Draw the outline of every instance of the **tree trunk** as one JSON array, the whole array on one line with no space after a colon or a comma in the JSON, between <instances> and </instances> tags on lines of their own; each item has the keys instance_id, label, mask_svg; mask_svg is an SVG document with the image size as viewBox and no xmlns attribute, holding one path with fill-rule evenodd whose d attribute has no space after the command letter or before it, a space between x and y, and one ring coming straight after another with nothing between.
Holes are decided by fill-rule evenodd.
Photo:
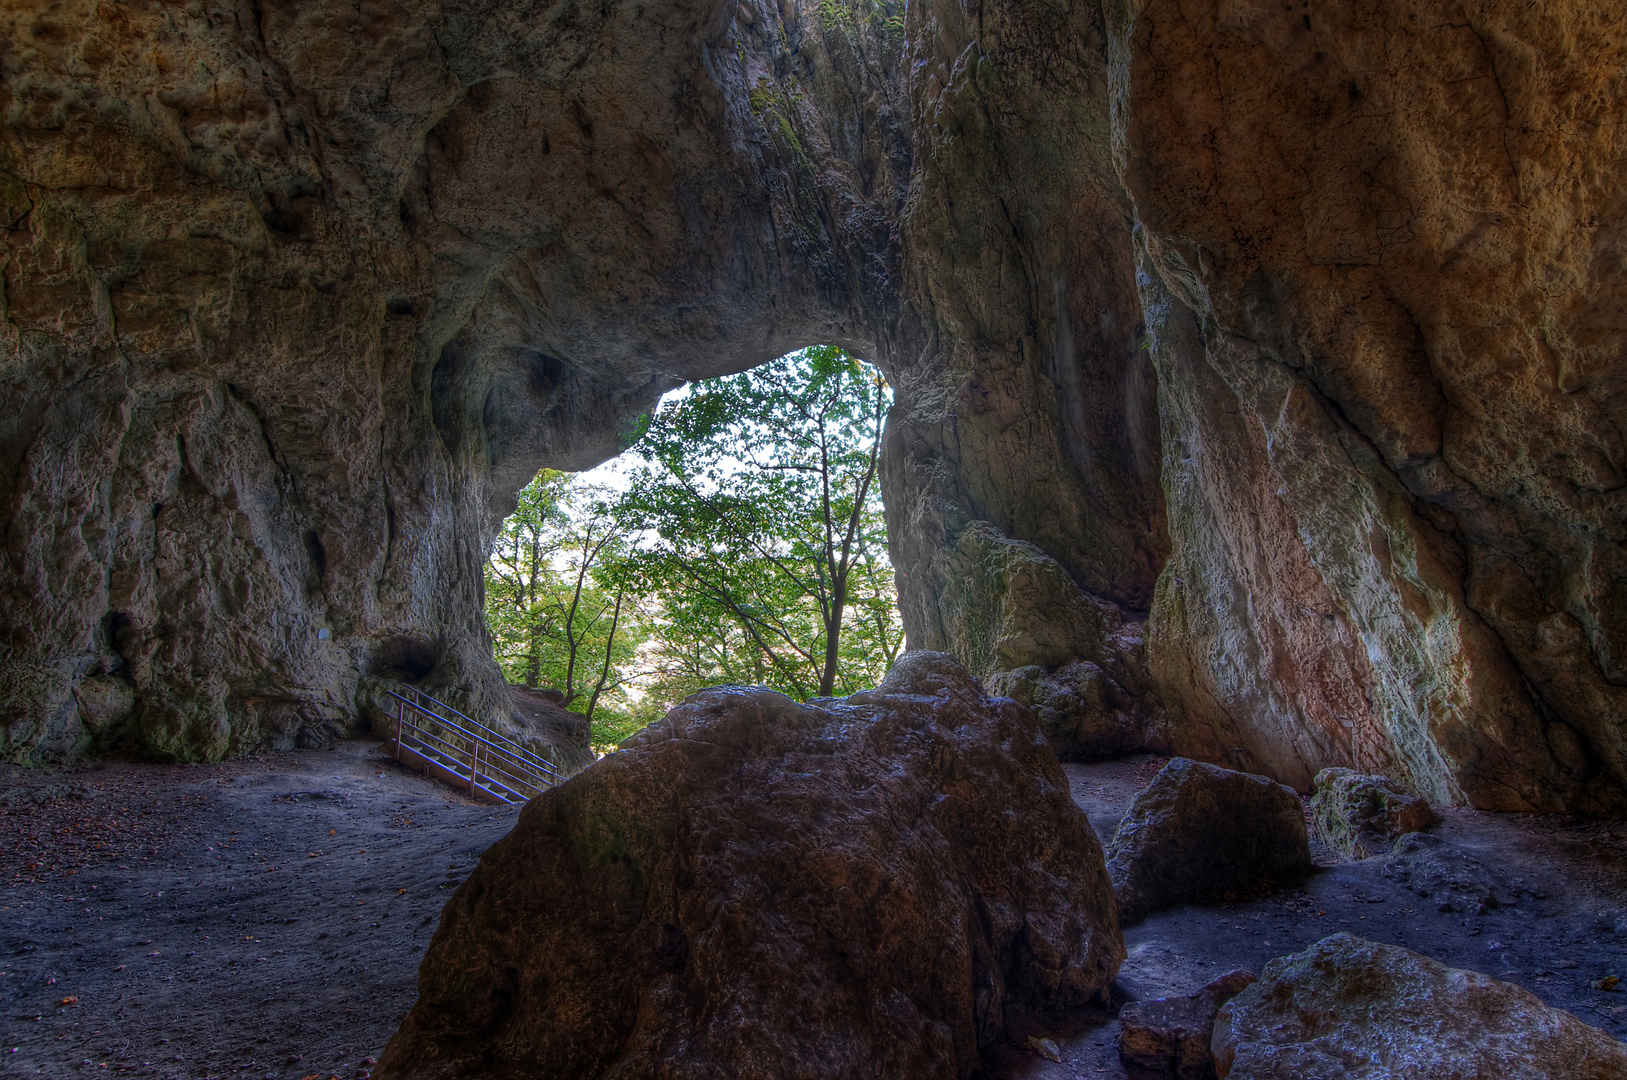
<instances>
[{"instance_id":1,"label":"tree trunk","mask_svg":"<svg viewBox=\"0 0 1627 1080\"><path fill-rule=\"evenodd\" d=\"M834 586L829 618L826 624L826 643L824 665L819 684L819 697L832 697L838 665L838 653L840 629L845 607L846 591L846 581L844 576Z\"/></svg>"}]
</instances>

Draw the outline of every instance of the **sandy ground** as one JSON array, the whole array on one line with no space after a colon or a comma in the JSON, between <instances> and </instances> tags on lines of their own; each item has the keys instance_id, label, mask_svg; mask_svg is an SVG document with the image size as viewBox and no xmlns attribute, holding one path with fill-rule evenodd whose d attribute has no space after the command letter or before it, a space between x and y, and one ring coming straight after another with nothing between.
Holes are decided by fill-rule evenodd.
<instances>
[{"instance_id":1,"label":"sandy ground","mask_svg":"<svg viewBox=\"0 0 1627 1080\"><path fill-rule=\"evenodd\" d=\"M20 772L0 785L0 1073L7 1075L292 1078L362 1077L414 999L417 965L447 898L485 848L510 829L519 808L478 805L379 756L371 743L351 742L330 750L268 755L214 766L110 765L44 777Z\"/></svg>"},{"instance_id":2,"label":"sandy ground","mask_svg":"<svg viewBox=\"0 0 1627 1080\"><path fill-rule=\"evenodd\" d=\"M360 742L209 766L110 765L54 774L0 774L0 1068L4 1075L349 1080L363 1077L413 1000L417 966L445 900L485 848L510 828L519 808L483 806L404 770ZM1518 903L1482 913L1444 912L1384 873L1384 858L1341 864L1317 849L1323 869L1292 890L1241 903L1184 907L1156 915L1125 932L1131 955L1115 988L1117 1000L1188 992L1234 967L1252 968L1342 929L1410 947L1448 963L1509 979L1619 1037L1627 1034L1627 995L1594 989L1590 983L1627 968L1627 825L1451 811L1435 831L1506 878ZM1122 1077L1111 1012L1091 1009L1036 1021L990 1055L991 1075L1005 1078ZM1104 764L1066 766L1077 800L1105 840L1161 761L1142 757ZM1029 1033L1050 1036L1062 1047L1062 1064L1048 1062L1018 1044Z\"/></svg>"}]
</instances>

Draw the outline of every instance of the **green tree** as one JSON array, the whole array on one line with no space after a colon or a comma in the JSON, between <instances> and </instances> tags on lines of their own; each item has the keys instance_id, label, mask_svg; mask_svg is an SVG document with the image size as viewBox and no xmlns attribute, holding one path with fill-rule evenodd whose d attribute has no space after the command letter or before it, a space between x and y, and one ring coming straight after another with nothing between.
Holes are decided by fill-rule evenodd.
<instances>
[{"instance_id":1,"label":"green tree","mask_svg":"<svg viewBox=\"0 0 1627 1080\"><path fill-rule=\"evenodd\" d=\"M876 479L881 436L890 393L878 371L835 347L819 345L739 375L695 384L690 394L662 406L633 450L647 461L620 506L624 528L642 530L647 539L621 565L660 599L658 682L674 691L691 681L761 682L803 699L872 684L896 655L900 642Z\"/></svg>"},{"instance_id":2,"label":"green tree","mask_svg":"<svg viewBox=\"0 0 1627 1080\"><path fill-rule=\"evenodd\" d=\"M591 723L605 695L622 687L630 676L625 670L644 634L627 578L616 570L627 544L605 491L579 484L573 475L545 470L520 493L519 506L501 528L486 567L486 614L496 656L510 681L557 688L563 694L565 707L584 714Z\"/></svg>"}]
</instances>

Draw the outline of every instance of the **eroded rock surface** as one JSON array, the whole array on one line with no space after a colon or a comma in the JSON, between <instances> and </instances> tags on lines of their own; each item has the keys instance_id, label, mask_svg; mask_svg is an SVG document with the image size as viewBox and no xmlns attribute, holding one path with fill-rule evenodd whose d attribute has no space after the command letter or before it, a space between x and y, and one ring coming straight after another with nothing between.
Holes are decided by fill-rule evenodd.
<instances>
[{"instance_id":1,"label":"eroded rock surface","mask_svg":"<svg viewBox=\"0 0 1627 1080\"><path fill-rule=\"evenodd\" d=\"M1518 906L1522 895L1546 897L1549 889L1543 881L1515 878L1470 851L1436 836L1416 833L1400 837L1383 864L1384 875L1404 884L1417 895L1436 904L1438 910L1479 914L1502 907Z\"/></svg>"},{"instance_id":2,"label":"eroded rock surface","mask_svg":"<svg viewBox=\"0 0 1627 1080\"><path fill-rule=\"evenodd\" d=\"M1621 810L1624 682L1615 672L1620 521L1623 306L1619 265L1627 246L1627 185L1585 180L1621 153L1627 134L1605 123L1627 93L1612 73L1626 51L1608 2L1448 5L1416 0L1286 7L1149 0L1117 22L1116 143L1145 244L1141 293L1157 373L1172 551L1150 617L1148 656L1190 740L1180 751L1273 775L1301 789L1327 764L1394 776L1438 806L1468 801L1485 808Z\"/></svg>"},{"instance_id":3,"label":"eroded rock surface","mask_svg":"<svg viewBox=\"0 0 1627 1080\"><path fill-rule=\"evenodd\" d=\"M743 1075L800 1078L966 1076L1015 1011L1082 1005L1110 982L1125 954L1100 848L1026 709L982 697L975 682L947 656L908 654L875 692L825 707L803 706L763 689L721 688L696 694L626 748L528 804L512 834L491 848L449 904L421 972L419 1001L381 1059L381 1078L535 1074L562 1078Z\"/></svg>"},{"instance_id":4,"label":"eroded rock surface","mask_svg":"<svg viewBox=\"0 0 1627 1080\"><path fill-rule=\"evenodd\" d=\"M1563 1011L1549 1007L1527 990L1476 972L1453 969L1404 948L1373 943L1345 932L1324 939L1305 951L1272 961L1257 982L1222 1006L1214 1027L1213 1048L1221 1080L1375 1080L1393 1077L1468 1080L1491 1076L1516 1080L1612 1080L1627 1074L1627 1046Z\"/></svg>"},{"instance_id":5,"label":"eroded rock surface","mask_svg":"<svg viewBox=\"0 0 1627 1080\"><path fill-rule=\"evenodd\" d=\"M881 473L910 643L955 651L978 676L1088 662L1147 703L1179 752L1306 787L1329 765L1390 776L1438 806L1627 813L1627 450L1621 440L1627 204L1624 41L1613 0L1280 6L1144 0L1123 4L658 0L636 6L560 0L458 0L346 11L276 0L133 9L76 0L9 6L0 18L0 183L5 303L0 426L0 747L17 758L111 750L186 758L322 740L359 726L368 678L410 681L499 720L513 709L480 627L479 567L495 525L535 469L601 461L663 390L816 342L840 343L882 365L897 391Z\"/></svg>"},{"instance_id":6,"label":"eroded rock surface","mask_svg":"<svg viewBox=\"0 0 1627 1080\"><path fill-rule=\"evenodd\" d=\"M1141 752L1167 752L1169 737L1157 699L1150 694L1145 683L1130 682L1129 687L1097 664L1078 659L1051 672L1036 664L986 676L982 683L989 693L1013 698L1033 710L1041 728L1062 761L1106 760Z\"/></svg>"},{"instance_id":7,"label":"eroded rock surface","mask_svg":"<svg viewBox=\"0 0 1627 1080\"><path fill-rule=\"evenodd\" d=\"M1129 923L1162 908L1189 900L1214 899L1287 883L1310 872L1312 866L1301 802L1292 790L1266 778L1176 757L1139 793L1108 847L1108 867L1123 919Z\"/></svg>"},{"instance_id":8,"label":"eroded rock surface","mask_svg":"<svg viewBox=\"0 0 1627 1080\"><path fill-rule=\"evenodd\" d=\"M1214 1080L1216 1073L1211 1044L1215 1020L1220 1007L1256 980L1254 973L1240 969L1223 975L1189 996L1131 1003L1120 1009L1119 1055L1131 1080L1158 1080L1163 1077L1178 1080Z\"/></svg>"},{"instance_id":9,"label":"eroded rock surface","mask_svg":"<svg viewBox=\"0 0 1627 1080\"><path fill-rule=\"evenodd\" d=\"M1385 777L1360 774L1348 769L1330 768L1317 773L1310 808L1318 838L1345 859L1364 858L1390 851L1399 836L1427 829L1438 817L1424 799L1400 790Z\"/></svg>"}]
</instances>

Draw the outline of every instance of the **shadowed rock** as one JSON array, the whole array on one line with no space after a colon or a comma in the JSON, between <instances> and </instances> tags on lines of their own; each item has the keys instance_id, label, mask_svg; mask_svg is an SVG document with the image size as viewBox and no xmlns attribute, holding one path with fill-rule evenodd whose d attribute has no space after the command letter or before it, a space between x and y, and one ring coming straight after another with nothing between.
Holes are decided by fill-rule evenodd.
<instances>
[{"instance_id":1,"label":"shadowed rock","mask_svg":"<svg viewBox=\"0 0 1627 1080\"><path fill-rule=\"evenodd\" d=\"M982 697L972 679L946 656L908 654L875 692L813 708L760 688L720 688L696 694L628 746L527 805L513 833L491 848L451 901L420 972L420 999L383 1055L380 1078L543 1075L553 1078L767 1076L781 1078L966 1077L1013 1011L1082 1005L1110 982L1125 954L1101 850L1026 709Z\"/></svg>"},{"instance_id":2,"label":"shadowed rock","mask_svg":"<svg viewBox=\"0 0 1627 1080\"><path fill-rule=\"evenodd\" d=\"M1219 1077L1223 1080L1370 1080L1393 1077L1426 1080L1616 1080L1627 1075L1627 1046L1563 1011L1549 1007L1527 990L1476 972L1453 969L1404 948L1373 943L1345 932L1323 939L1305 951L1268 962L1261 979L1220 1008L1212 1043Z\"/></svg>"},{"instance_id":3,"label":"shadowed rock","mask_svg":"<svg viewBox=\"0 0 1627 1080\"><path fill-rule=\"evenodd\" d=\"M1143 751L1168 752L1168 736L1155 701L1150 701L1144 685L1131 680L1129 686L1094 662L1080 660L1050 671L1036 664L986 676L982 683L992 693L1011 697L1034 710L1037 721L1060 758L1065 761L1089 761L1109 759Z\"/></svg>"},{"instance_id":4,"label":"shadowed rock","mask_svg":"<svg viewBox=\"0 0 1627 1080\"><path fill-rule=\"evenodd\" d=\"M1516 879L1493 867L1460 846L1432 834L1413 833L1399 838L1383 866L1385 876L1398 880L1418 895L1436 902L1438 910L1479 914L1502 907L1517 906L1522 893L1544 898L1549 894L1543 885Z\"/></svg>"},{"instance_id":5,"label":"shadowed rock","mask_svg":"<svg viewBox=\"0 0 1627 1080\"><path fill-rule=\"evenodd\" d=\"M1211 1041L1216 1015L1223 1004L1257 980L1252 972L1239 969L1221 976L1189 996L1131 1003L1120 1011L1119 1055L1131 1080L1151 1080L1168 1077L1178 1080L1213 1080L1215 1072Z\"/></svg>"},{"instance_id":6,"label":"shadowed rock","mask_svg":"<svg viewBox=\"0 0 1627 1080\"><path fill-rule=\"evenodd\" d=\"M1170 761L1137 797L1108 847L1109 868L1122 919L1129 922L1173 904L1246 892L1304 875L1312 869L1301 803L1293 790L1265 778L1176 757Z\"/></svg>"},{"instance_id":7,"label":"shadowed rock","mask_svg":"<svg viewBox=\"0 0 1627 1080\"><path fill-rule=\"evenodd\" d=\"M1318 838L1346 859L1363 859L1390 850L1399 836L1425 829L1438 819L1426 800L1400 790L1387 777L1361 774L1343 767L1320 770L1315 779L1315 793L1309 803Z\"/></svg>"}]
</instances>

